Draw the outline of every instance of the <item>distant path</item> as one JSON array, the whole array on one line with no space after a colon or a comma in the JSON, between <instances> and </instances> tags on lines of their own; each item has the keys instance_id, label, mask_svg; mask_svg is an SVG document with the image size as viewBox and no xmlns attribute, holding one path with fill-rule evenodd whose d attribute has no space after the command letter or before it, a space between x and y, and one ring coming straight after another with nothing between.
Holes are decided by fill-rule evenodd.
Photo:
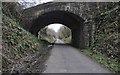
<instances>
[{"instance_id":1,"label":"distant path","mask_svg":"<svg viewBox=\"0 0 120 75\"><path fill-rule=\"evenodd\" d=\"M58 40L57 38L56 43L59 43L64 44L64 42L59 39Z\"/></svg>"},{"instance_id":2,"label":"distant path","mask_svg":"<svg viewBox=\"0 0 120 75\"><path fill-rule=\"evenodd\" d=\"M70 46L62 45L55 45L53 49L52 50L51 55L48 60L46 64L47 64L46 71L45 69L45 73L110 73L110 71L102 67L101 66L101 65L97 63L90 59L86 56L81 53L76 49ZM60 40L57 40L56 43L64 43Z\"/></svg>"}]
</instances>

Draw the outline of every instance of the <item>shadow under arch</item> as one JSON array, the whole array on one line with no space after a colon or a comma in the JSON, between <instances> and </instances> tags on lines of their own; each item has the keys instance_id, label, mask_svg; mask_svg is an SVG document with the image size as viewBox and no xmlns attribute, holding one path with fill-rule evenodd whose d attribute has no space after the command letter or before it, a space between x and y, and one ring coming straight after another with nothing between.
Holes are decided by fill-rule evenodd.
<instances>
[{"instance_id":1,"label":"shadow under arch","mask_svg":"<svg viewBox=\"0 0 120 75\"><path fill-rule=\"evenodd\" d=\"M55 10L57 11L53 11L45 13L41 15L37 18L36 18L32 24L32 25L29 31L33 34L37 36L39 35L37 34L40 30L41 29L50 24L59 23L64 25L71 29L72 35L72 46L76 47L83 48L85 47L84 40L84 35L83 31L84 25L84 19L83 19L77 15L74 14L67 11L59 11Z\"/></svg>"}]
</instances>

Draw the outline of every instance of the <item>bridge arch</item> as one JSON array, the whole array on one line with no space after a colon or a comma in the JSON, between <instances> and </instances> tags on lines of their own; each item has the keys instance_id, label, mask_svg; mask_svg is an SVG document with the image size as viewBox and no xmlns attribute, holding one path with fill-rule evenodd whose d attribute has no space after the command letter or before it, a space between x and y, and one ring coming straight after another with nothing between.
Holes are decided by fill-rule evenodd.
<instances>
[{"instance_id":1,"label":"bridge arch","mask_svg":"<svg viewBox=\"0 0 120 75\"><path fill-rule=\"evenodd\" d=\"M37 35L40 30L41 29L50 24L59 23L64 25L70 28L72 32L72 45L75 47L83 48L85 47L84 44L85 46L84 41L84 35L83 31L84 25L84 19L75 14L71 13L67 11L54 10L56 11L52 11L39 15L39 17L34 20L33 21L32 25L29 30L31 33L37 36Z\"/></svg>"}]
</instances>

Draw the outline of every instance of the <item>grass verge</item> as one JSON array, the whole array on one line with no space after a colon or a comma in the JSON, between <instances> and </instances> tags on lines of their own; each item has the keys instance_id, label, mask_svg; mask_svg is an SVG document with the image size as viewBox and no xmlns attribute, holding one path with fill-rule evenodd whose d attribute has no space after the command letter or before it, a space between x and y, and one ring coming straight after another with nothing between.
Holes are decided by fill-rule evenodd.
<instances>
[{"instance_id":1,"label":"grass verge","mask_svg":"<svg viewBox=\"0 0 120 75\"><path fill-rule=\"evenodd\" d=\"M30 63L34 62L32 58L31 57L36 55L36 53L39 53L40 56L39 57L41 60L46 56L43 52L42 48L43 48L45 43L41 42L38 38L22 28L21 28L19 23L15 20L8 17L4 15L3 14L3 18L2 31L3 32L2 39L2 54L1 52L2 60L2 72L5 73L11 73L16 70L20 70L20 68L25 68L25 70L28 70L29 66L26 68L25 64L26 65L31 65ZM40 61L39 64L44 64L42 63L44 62ZM38 67L41 68L38 70L41 70L42 66ZM37 57L36 60L34 61L37 61Z\"/></svg>"},{"instance_id":2,"label":"grass verge","mask_svg":"<svg viewBox=\"0 0 120 75\"><path fill-rule=\"evenodd\" d=\"M83 52L84 54L90 57L95 60L99 63L103 65L107 68L116 73L120 72L120 64L117 60L113 59L111 59L108 57L99 52L95 52L88 48L89 49L84 49Z\"/></svg>"}]
</instances>

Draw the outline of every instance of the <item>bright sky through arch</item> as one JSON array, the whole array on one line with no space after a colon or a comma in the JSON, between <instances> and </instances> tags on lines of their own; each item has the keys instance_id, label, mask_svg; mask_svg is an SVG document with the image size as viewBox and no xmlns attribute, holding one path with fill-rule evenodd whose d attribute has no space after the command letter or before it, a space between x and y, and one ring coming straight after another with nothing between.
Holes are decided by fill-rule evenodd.
<instances>
[{"instance_id":1,"label":"bright sky through arch","mask_svg":"<svg viewBox=\"0 0 120 75\"><path fill-rule=\"evenodd\" d=\"M58 32L61 26L64 26L61 24L59 24L55 23L57 24L52 24L48 25L48 28L50 28L54 30L56 32Z\"/></svg>"}]
</instances>

